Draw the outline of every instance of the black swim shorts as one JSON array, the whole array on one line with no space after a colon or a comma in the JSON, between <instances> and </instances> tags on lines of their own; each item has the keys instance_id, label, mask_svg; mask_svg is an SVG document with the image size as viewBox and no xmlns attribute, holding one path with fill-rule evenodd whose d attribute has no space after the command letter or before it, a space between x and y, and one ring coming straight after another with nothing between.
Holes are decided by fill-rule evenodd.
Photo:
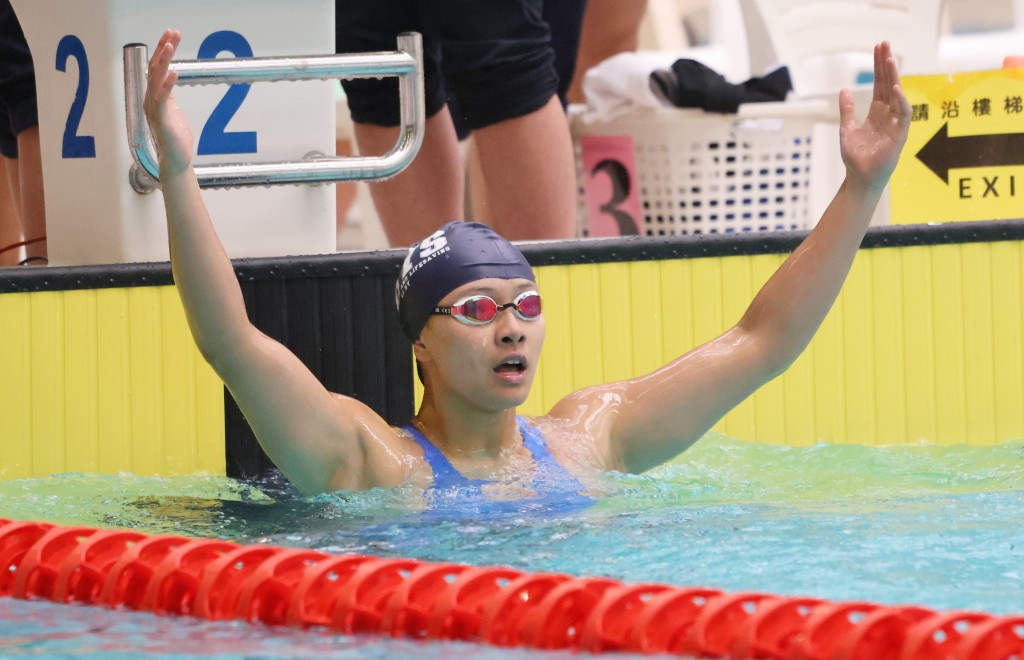
<instances>
[{"instance_id":1,"label":"black swim shorts","mask_svg":"<svg viewBox=\"0 0 1024 660\"><path fill-rule=\"evenodd\" d=\"M543 0L339 0L336 4L336 48L339 53L395 50L397 34L412 30L423 34L426 115L433 116L444 106L449 96L456 98L466 126L474 130L536 111L545 105L555 93L558 83L549 27L542 17ZM343 81L353 120L359 123L393 127L400 123L397 78Z\"/></svg>"},{"instance_id":2,"label":"black swim shorts","mask_svg":"<svg viewBox=\"0 0 1024 660\"><path fill-rule=\"evenodd\" d=\"M32 60L27 43L9 0L0 0L0 155L11 158L17 158L17 134L38 124L35 80Z\"/></svg>"}]
</instances>

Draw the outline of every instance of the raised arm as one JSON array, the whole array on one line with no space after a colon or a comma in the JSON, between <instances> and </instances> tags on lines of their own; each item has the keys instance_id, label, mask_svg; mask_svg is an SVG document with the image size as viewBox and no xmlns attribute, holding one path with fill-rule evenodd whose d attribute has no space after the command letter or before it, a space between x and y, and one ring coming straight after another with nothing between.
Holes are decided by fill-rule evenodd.
<instances>
[{"instance_id":1,"label":"raised arm","mask_svg":"<svg viewBox=\"0 0 1024 660\"><path fill-rule=\"evenodd\" d=\"M610 468L638 472L669 460L695 442L723 416L762 385L786 370L807 346L833 304L848 273L881 194L897 162L909 129L911 109L899 83L899 76L887 42L875 47L874 58L875 79L872 103L864 124L856 125L851 91L840 92L840 143L847 177L816 227L762 288L735 327L646 377L582 391L556 406L553 415L577 419L588 410L612 411L601 413L596 450ZM590 405L598 400L615 405Z\"/></svg>"},{"instance_id":2,"label":"raised arm","mask_svg":"<svg viewBox=\"0 0 1024 660\"><path fill-rule=\"evenodd\" d=\"M305 366L288 349L257 330L248 319L237 278L212 225L192 167L193 138L185 118L171 96L177 75L168 68L181 38L179 31L165 31L150 60L144 109L158 147L160 159L160 180L167 216L172 272L189 325L199 350L228 387L267 454L300 490L311 493L344 488L360 488L401 483L409 470L391 446L400 440L382 419L359 401L330 394Z\"/></svg>"}]
</instances>

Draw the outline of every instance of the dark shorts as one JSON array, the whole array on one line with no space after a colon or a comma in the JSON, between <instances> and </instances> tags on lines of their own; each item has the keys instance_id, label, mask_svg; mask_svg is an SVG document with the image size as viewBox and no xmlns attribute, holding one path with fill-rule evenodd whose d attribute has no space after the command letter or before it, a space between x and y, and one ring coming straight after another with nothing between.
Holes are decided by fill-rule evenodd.
<instances>
[{"instance_id":1,"label":"dark shorts","mask_svg":"<svg viewBox=\"0 0 1024 660\"><path fill-rule=\"evenodd\" d=\"M431 117L443 108L449 96L457 100L465 126L471 129L483 128L505 120L526 115L543 107L556 92L558 81L548 25L542 18L543 0L339 0L336 4L336 48L339 53L396 50L396 35L407 30L423 34L426 115ZM353 120L360 123L394 127L400 123L397 78L343 81Z\"/></svg>"},{"instance_id":2,"label":"dark shorts","mask_svg":"<svg viewBox=\"0 0 1024 660\"><path fill-rule=\"evenodd\" d=\"M544 0L542 18L549 26L554 57L554 65L558 80L557 93L564 110L568 104L567 96L575 71L584 14L588 0ZM449 96L448 101L457 135L460 141L465 139L472 133L463 123L461 110L456 100Z\"/></svg>"},{"instance_id":3,"label":"dark shorts","mask_svg":"<svg viewBox=\"0 0 1024 660\"><path fill-rule=\"evenodd\" d=\"M18 154L17 145L17 134L38 124L34 71L31 56L19 23L8 0L0 0L0 155L11 158L16 158Z\"/></svg>"},{"instance_id":4,"label":"dark shorts","mask_svg":"<svg viewBox=\"0 0 1024 660\"><path fill-rule=\"evenodd\" d=\"M582 28L582 24L588 0L544 0L543 17L549 26L552 36L552 45L554 52L554 65L559 79L558 88L558 95L564 107L567 106L567 94L575 72Z\"/></svg>"}]
</instances>

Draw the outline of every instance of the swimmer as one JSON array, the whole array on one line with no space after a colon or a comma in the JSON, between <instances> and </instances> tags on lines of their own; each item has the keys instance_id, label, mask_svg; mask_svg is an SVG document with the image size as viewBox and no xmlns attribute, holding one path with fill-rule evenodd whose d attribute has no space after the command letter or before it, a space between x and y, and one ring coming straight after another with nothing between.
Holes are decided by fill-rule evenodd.
<instances>
[{"instance_id":1,"label":"swimmer","mask_svg":"<svg viewBox=\"0 0 1024 660\"><path fill-rule=\"evenodd\" d=\"M722 416L788 367L806 347L838 295L908 134L911 114L888 43L874 47L874 94L865 122L856 124L852 92L839 93L841 151L846 169L845 181L814 229L758 293L736 326L652 373L629 380L581 389L558 402L547 415L532 419L517 418L516 408L526 400L539 362L545 334L542 295L529 264L517 248L483 225L453 222L410 248L400 275L395 297L404 332L409 337L425 388L422 404L407 429L392 428L366 404L329 392L291 352L256 329L248 320L237 278L211 224L192 166L193 137L171 94L177 76L168 69L181 33L166 31L150 61L145 108L160 154L160 179L167 213L172 271L196 345L230 390L266 453L299 490L308 493L414 484L482 483L529 475L548 466L569 481L603 471L642 472L676 457L704 435Z\"/></svg>"}]
</instances>

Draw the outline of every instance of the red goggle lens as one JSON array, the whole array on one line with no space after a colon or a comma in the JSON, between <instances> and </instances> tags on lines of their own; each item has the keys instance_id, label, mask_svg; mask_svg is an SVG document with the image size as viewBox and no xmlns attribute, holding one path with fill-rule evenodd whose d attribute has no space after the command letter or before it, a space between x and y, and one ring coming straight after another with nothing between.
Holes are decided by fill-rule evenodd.
<instances>
[{"instance_id":1,"label":"red goggle lens","mask_svg":"<svg viewBox=\"0 0 1024 660\"><path fill-rule=\"evenodd\" d=\"M540 316L542 311L540 295L536 292L530 291L519 295L513 302L503 305L499 305L490 297L481 295L469 297L448 308L436 307L434 313L450 314L462 322L473 324L484 324L493 320L501 310L511 308L520 319L530 321L535 320Z\"/></svg>"},{"instance_id":2,"label":"red goggle lens","mask_svg":"<svg viewBox=\"0 0 1024 660\"><path fill-rule=\"evenodd\" d=\"M457 308L452 309L460 309L461 315L466 317L475 321L484 322L490 321L496 317L498 311L498 307L495 301L488 297L476 297L467 301Z\"/></svg>"},{"instance_id":3,"label":"red goggle lens","mask_svg":"<svg viewBox=\"0 0 1024 660\"><path fill-rule=\"evenodd\" d=\"M534 319L540 316L542 310L541 303L541 298L539 294L535 293L530 293L525 296L516 300L513 304L520 317L527 319Z\"/></svg>"}]
</instances>

